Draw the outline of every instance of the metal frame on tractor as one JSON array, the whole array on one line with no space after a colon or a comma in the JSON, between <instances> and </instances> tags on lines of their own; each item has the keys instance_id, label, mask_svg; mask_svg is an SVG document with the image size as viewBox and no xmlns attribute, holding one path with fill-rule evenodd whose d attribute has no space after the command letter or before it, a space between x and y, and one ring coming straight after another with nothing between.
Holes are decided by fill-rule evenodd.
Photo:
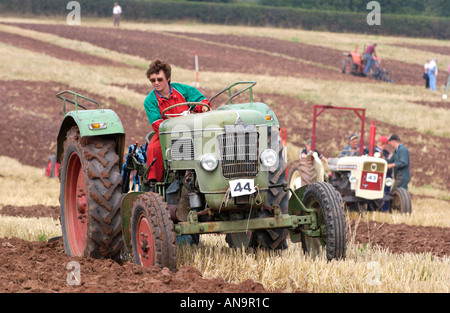
<instances>
[{"instance_id":1,"label":"metal frame on tractor","mask_svg":"<svg viewBox=\"0 0 450 313\"><path fill-rule=\"evenodd\" d=\"M369 145L368 155L364 155L365 112L365 108L344 107L340 107L328 105L315 105L313 111L313 121L311 141L311 150L307 159L297 161L291 166L290 175L290 183L291 187L297 188L302 185L302 175L306 172L315 172L313 177L311 174L308 180L311 180L312 176L314 181L325 181L331 183L341 195L343 200L347 207L355 208L360 211L373 210L381 210L386 202L388 203L387 207L389 211L399 211L403 213L411 213L411 201L410 196L407 190L402 188L395 188L390 192L385 192L385 186L390 187L393 183L392 178L386 178L387 168L387 162L379 155L375 155L375 143L376 127L373 121L370 128ZM328 158L327 166L331 176L327 175L325 168L322 162L315 151L316 145L316 122L318 117L328 109L350 111L354 112L361 122L359 152L359 156L350 156L339 158Z\"/></svg>"}]
</instances>

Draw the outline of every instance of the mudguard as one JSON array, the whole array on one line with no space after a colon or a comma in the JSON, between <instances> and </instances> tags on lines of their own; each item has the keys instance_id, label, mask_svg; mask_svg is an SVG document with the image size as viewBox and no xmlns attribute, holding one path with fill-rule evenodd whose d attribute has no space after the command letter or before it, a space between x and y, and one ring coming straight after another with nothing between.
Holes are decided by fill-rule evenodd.
<instances>
[{"instance_id":1,"label":"mudguard","mask_svg":"<svg viewBox=\"0 0 450 313\"><path fill-rule=\"evenodd\" d=\"M94 100L85 97L76 93L69 91L64 91L57 94L57 97L63 100L63 110L64 118L61 124L57 139L57 144L56 161L60 163L64 147L63 146L66 136L67 131L74 126L78 126L81 137L90 136L100 136L111 135L116 136L117 145L116 146L116 152L118 153L121 165L123 158L125 139L125 134L124 129L119 117L114 111L107 109L101 109L99 104ZM87 110L80 104L78 104L78 98L84 99L97 105L99 109L91 110ZM69 102L75 105L75 110L66 113L66 102ZM68 94L74 96L74 100L67 99L63 95ZM79 107L84 108L85 110L80 110Z\"/></svg>"}]
</instances>

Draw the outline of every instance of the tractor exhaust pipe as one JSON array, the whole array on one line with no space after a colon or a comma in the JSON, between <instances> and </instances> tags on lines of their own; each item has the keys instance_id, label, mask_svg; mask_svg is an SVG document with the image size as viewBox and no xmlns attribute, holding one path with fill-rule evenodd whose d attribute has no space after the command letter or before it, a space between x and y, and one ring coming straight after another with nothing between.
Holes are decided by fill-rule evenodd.
<instances>
[{"instance_id":1,"label":"tractor exhaust pipe","mask_svg":"<svg viewBox=\"0 0 450 313\"><path fill-rule=\"evenodd\" d=\"M374 156L375 143L376 127L374 122L373 120L370 129L369 149L369 156Z\"/></svg>"}]
</instances>

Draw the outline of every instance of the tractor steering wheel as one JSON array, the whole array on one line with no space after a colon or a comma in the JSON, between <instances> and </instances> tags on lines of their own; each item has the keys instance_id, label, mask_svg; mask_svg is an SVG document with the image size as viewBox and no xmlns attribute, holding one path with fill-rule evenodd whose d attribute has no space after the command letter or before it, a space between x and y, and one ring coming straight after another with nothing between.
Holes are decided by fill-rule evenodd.
<instances>
[{"instance_id":1,"label":"tractor steering wheel","mask_svg":"<svg viewBox=\"0 0 450 313\"><path fill-rule=\"evenodd\" d=\"M172 109L180 106L187 105L190 107L189 111L190 111L192 106L199 105L200 105L204 106L208 108L208 112L212 110L210 106L208 104L199 102L183 102L185 103L180 103L172 105L164 109L161 114L163 118L165 118L166 119L170 117L164 113ZM181 115L180 113L179 115Z\"/></svg>"}]
</instances>

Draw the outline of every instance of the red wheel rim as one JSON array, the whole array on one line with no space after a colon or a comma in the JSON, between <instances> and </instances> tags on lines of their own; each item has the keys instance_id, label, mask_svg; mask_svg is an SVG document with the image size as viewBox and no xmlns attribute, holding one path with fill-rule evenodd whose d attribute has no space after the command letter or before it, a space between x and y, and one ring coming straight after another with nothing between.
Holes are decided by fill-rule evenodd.
<instances>
[{"instance_id":1,"label":"red wheel rim","mask_svg":"<svg viewBox=\"0 0 450 313\"><path fill-rule=\"evenodd\" d=\"M153 239L150 225L146 217L141 213L138 219L138 223L136 229L137 232L136 237L137 250L139 258L140 264L145 267L152 267L154 264L154 254Z\"/></svg>"},{"instance_id":2,"label":"red wheel rim","mask_svg":"<svg viewBox=\"0 0 450 313\"><path fill-rule=\"evenodd\" d=\"M55 174L54 172L55 177L58 177L59 175L60 167L60 163L56 163L55 168Z\"/></svg>"},{"instance_id":3,"label":"red wheel rim","mask_svg":"<svg viewBox=\"0 0 450 313\"><path fill-rule=\"evenodd\" d=\"M86 232L87 228L86 223L87 210L86 193L86 188L80 160L76 153L72 153L69 157L67 165L64 206L67 237L72 256L82 256L86 239Z\"/></svg>"},{"instance_id":4,"label":"red wheel rim","mask_svg":"<svg viewBox=\"0 0 450 313\"><path fill-rule=\"evenodd\" d=\"M52 162L50 159L47 163L45 171L45 175L46 177L50 177L51 170L52 166Z\"/></svg>"}]
</instances>

